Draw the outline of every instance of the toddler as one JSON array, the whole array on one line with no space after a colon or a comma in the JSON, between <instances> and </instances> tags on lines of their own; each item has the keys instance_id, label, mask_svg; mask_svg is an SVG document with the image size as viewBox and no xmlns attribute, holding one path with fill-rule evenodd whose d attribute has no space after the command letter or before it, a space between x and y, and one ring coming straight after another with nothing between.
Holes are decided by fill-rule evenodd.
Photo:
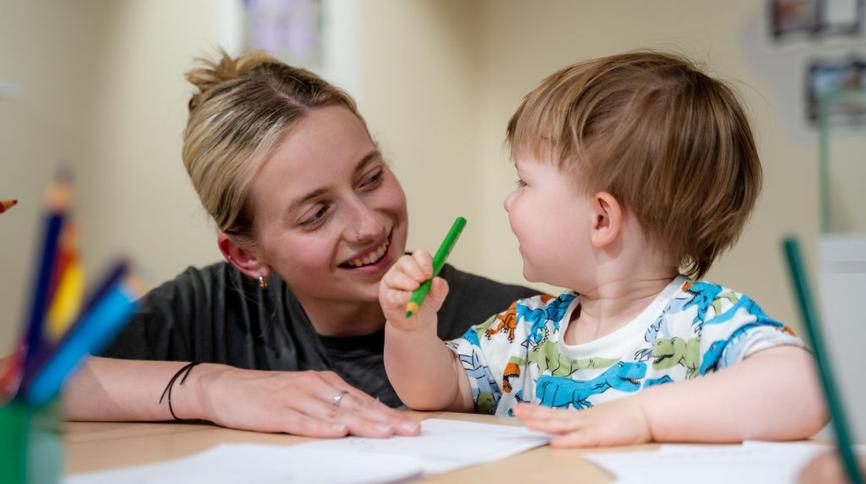
<instances>
[{"instance_id":1,"label":"toddler","mask_svg":"<svg viewBox=\"0 0 866 484\"><path fill-rule=\"evenodd\" d=\"M437 277L420 310L406 319L405 306L411 292L432 275L431 255L423 250L400 259L383 278L379 299L386 316L385 367L401 400L413 409L471 411L520 417L529 428L554 434L553 446L617 445L656 441L736 442L746 439L802 439L820 429L827 419L808 351L786 326L765 314L752 298L723 286L701 280L717 257L736 241L755 203L761 184L761 167L748 120L730 87L698 70L686 58L641 51L586 61L557 71L526 96L508 124L507 140L518 176L517 186L504 202L511 229L518 239L526 279L571 289L558 296L539 296L518 300L505 311L468 330L463 337L443 344L436 336L437 312L447 292L447 284Z\"/></svg>"}]
</instances>

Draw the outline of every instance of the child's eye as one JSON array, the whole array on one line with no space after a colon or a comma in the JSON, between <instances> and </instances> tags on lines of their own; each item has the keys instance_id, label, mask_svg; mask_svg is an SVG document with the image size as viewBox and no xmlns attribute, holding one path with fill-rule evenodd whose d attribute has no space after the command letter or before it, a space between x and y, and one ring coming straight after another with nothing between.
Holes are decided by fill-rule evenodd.
<instances>
[{"instance_id":1,"label":"child's eye","mask_svg":"<svg viewBox=\"0 0 866 484\"><path fill-rule=\"evenodd\" d=\"M518 188L522 188L528 185L526 183L523 179L519 178L518 178L515 183Z\"/></svg>"}]
</instances>

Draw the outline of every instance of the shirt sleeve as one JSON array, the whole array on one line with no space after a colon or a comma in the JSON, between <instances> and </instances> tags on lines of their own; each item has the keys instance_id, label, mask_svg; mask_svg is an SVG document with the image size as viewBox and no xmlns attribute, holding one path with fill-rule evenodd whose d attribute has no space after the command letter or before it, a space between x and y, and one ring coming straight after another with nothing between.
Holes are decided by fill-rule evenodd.
<instances>
[{"instance_id":1,"label":"shirt sleeve","mask_svg":"<svg viewBox=\"0 0 866 484\"><path fill-rule=\"evenodd\" d=\"M511 392L522 387L525 376L521 370L525 367L525 347L519 343L525 340L526 331L517 318L517 306L529 300L541 299L537 297L512 302L508 309L492 316L483 323L472 327L460 338L447 342L448 347L453 351L463 367L469 381L476 413L495 414L504 392Z\"/></svg>"},{"instance_id":2,"label":"shirt sleeve","mask_svg":"<svg viewBox=\"0 0 866 484\"><path fill-rule=\"evenodd\" d=\"M462 337L445 343L454 353L464 370L469 381L476 413L489 414L494 414L501 396L501 390L491 369L486 356L482 348L480 339L491 325L495 322L499 315L494 315L485 322L469 328Z\"/></svg>"},{"instance_id":3,"label":"shirt sleeve","mask_svg":"<svg viewBox=\"0 0 866 484\"><path fill-rule=\"evenodd\" d=\"M699 369L701 375L727 367L742 361L749 356L759 351L773 347L786 345L806 347L790 328L766 315L757 303L747 296L739 293L730 293L713 301L715 310L698 328L701 332L701 359Z\"/></svg>"}]
</instances>

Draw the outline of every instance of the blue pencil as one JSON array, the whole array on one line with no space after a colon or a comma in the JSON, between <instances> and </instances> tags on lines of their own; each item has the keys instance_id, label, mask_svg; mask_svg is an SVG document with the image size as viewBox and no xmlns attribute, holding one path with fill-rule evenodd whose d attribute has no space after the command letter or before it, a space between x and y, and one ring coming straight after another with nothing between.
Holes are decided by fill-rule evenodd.
<instances>
[{"instance_id":1,"label":"blue pencil","mask_svg":"<svg viewBox=\"0 0 866 484\"><path fill-rule=\"evenodd\" d=\"M47 192L47 204L48 212L45 222L42 245L39 255L38 267L34 283L28 317L26 323L24 341L25 352L22 370L31 365L36 354L40 351L43 340L44 319L48 308L49 288L56 258L59 237L65 221L68 210L71 204L71 184L63 178L51 185Z\"/></svg>"},{"instance_id":2,"label":"blue pencil","mask_svg":"<svg viewBox=\"0 0 866 484\"><path fill-rule=\"evenodd\" d=\"M110 290L119 284L127 273L130 264L125 260L120 260L113 266L95 289L88 294L83 304L79 310L75 320L70 326L68 333L72 333L77 326L81 325L83 321ZM21 388L26 389L36 373L43 367L46 361L66 339L66 334L55 345L41 344L39 350L35 352L28 366L23 369Z\"/></svg>"},{"instance_id":3,"label":"blue pencil","mask_svg":"<svg viewBox=\"0 0 866 484\"><path fill-rule=\"evenodd\" d=\"M64 383L88 355L99 352L108 344L124 325L136 306L135 293L125 284L118 284L108 290L76 326L71 329L58 345L56 351L50 355L31 380L23 389L24 400L33 405L41 405L46 403L60 391Z\"/></svg>"}]
</instances>

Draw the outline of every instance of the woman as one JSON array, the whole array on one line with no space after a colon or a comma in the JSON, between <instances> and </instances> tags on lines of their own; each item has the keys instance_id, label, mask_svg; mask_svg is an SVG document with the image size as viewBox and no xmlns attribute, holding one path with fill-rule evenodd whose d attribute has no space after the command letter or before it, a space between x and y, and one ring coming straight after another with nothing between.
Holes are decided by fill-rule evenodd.
<instances>
[{"instance_id":1,"label":"woman","mask_svg":"<svg viewBox=\"0 0 866 484\"><path fill-rule=\"evenodd\" d=\"M187 73L187 79L199 89L189 102L190 115L184 135L183 161L202 203L219 227L218 245L226 261L201 269L189 269L144 297L135 316L102 358L93 358L66 393L67 417L73 420L138 420L199 419L234 428L324 437L355 435L380 437L417 434L419 426L413 419L390 408L402 405L386 378L382 362L384 317L377 300L380 278L405 249L408 225L405 195L370 136L352 98L308 71L287 66L260 51L234 59L224 55ZM451 295L440 312L440 337L453 339L473 324L533 291L516 286L505 286L446 266L441 273L451 286ZM183 363L203 362L194 368Z\"/></svg>"}]
</instances>

